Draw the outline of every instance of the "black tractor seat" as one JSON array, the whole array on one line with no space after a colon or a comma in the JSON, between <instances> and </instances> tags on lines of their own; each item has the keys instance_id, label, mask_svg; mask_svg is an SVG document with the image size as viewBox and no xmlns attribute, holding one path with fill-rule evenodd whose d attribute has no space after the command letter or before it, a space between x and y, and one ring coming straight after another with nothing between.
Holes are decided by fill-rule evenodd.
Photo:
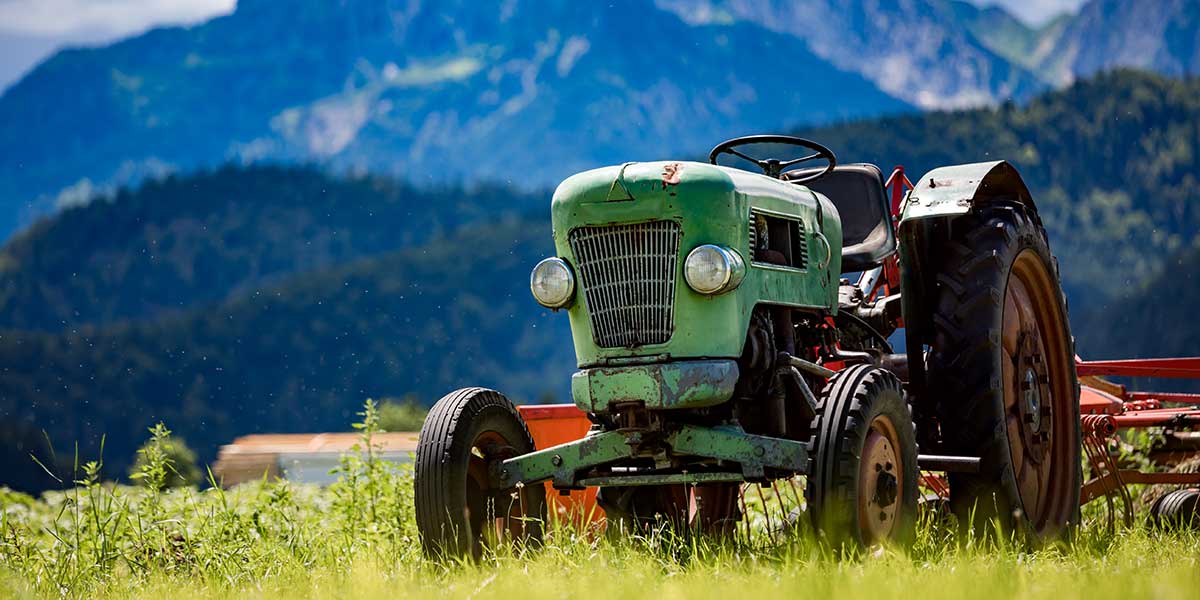
<instances>
[{"instance_id":1,"label":"black tractor seat","mask_svg":"<svg viewBox=\"0 0 1200 600\"><path fill-rule=\"evenodd\" d=\"M807 187L827 197L837 207L842 223L842 273L866 271L880 265L882 261L896 251L897 243L891 221L890 206L885 193L883 176L879 168L873 164L858 163L838 166L826 176L806 184ZM822 169L800 169L786 173L789 178L800 178Z\"/></svg>"}]
</instances>

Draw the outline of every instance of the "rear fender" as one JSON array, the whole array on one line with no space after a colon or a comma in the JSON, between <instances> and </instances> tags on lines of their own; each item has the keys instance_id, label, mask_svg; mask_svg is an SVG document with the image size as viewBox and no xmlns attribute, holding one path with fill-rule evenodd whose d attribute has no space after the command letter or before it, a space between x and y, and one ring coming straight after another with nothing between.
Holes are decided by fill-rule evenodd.
<instances>
[{"instance_id":1,"label":"rear fender","mask_svg":"<svg viewBox=\"0 0 1200 600\"><path fill-rule=\"evenodd\" d=\"M980 203L992 199L1016 200L1036 210L1029 190L1017 170L1007 161L988 162L948 166L935 169L924 175L909 193L902 210L901 227L914 221L940 217L951 217L969 213Z\"/></svg>"},{"instance_id":2,"label":"rear fender","mask_svg":"<svg viewBox=\"0 0 1200 600\"><path fill-rule=\"evenodd\" d=\"M944 250L943 242L948 238L955 219L971 213L992 201L1018 202L1027 206L1032 217L1040 222L1031 194L1017 170L1006 160L941 167L926 173L908 194L902 207L899 230L902 298L902 309L906 331L906 348L909 356L922 356L925 348L932 342L931 303L936 299L936 280ZM910 361L910 384L919 397L924 387L923 360Z\"/></svg>"}]
</instances>

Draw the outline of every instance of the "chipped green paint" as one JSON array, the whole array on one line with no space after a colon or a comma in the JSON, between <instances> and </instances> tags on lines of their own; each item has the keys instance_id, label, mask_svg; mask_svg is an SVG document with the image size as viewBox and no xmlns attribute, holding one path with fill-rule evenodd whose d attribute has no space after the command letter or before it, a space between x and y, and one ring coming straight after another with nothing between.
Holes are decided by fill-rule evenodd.
<instances>
[{"instance_id":1,"label":"chipped green paint","mask_svg":"<svg viewBox=\"0 0 1200 600\"><path fill-rule=\"evenodd\" d=\"M762 477L764 467L784 469L797 473L803 473L807 465L807 443L749 434L736 427L723 427L709 428L688 425L683 427L667 439L675 452L682 454L703 456L741 463L744 475L748 478Z\"/></svg>"},{"instance_id":2,"label":"chipped green paint","mask_svg":"<svg viewBox=\"0 0 1200 600\"><path fill-rule=\"evenodd\" d=\"M680 359L737 358L741 353L751 313L758 303L836 310L837 281L841 264L841 225L836 209L829 200L809 189L746 171L692 162L631 163L588 171L568 178L556 189L551 208L556 254L575 267L577 263L568 241L568 233L576 227L645 222L664 219L679 222L682 233L676 277L673 336L665 343L631 348L602 348L594 343L585 296L579 290L568 312L579 367L613 366L634 358L647 362ZM750 209L800 219L809 235L810 266L806 269L767 266L747 260L747 274L737 290L716 296L705 296L691 290L683 279L683 259L693 248L710 242L736 250L745 260L750 254L748 222ZM813 233L821 231L832 244L828 251ZM669 171L671 183L664 183L664 173Z\"/></svg>"},{"instance_id":3,"label":"chipped green paint","mask_svg":"<svg viewBox=\"0 0 1200 600\"><path fill-rule=\"evenodd\" d=\"M572 381L572 393L577 406L585 412L603 411L613 402L641 401L650 409L670 409L699 408L719 404L731 398L739 374L736 361L727 360L683 361L621 367L604 367L581 370L574 374Z\"/></svg>"},{"instance_id":4,"label":"chipped green paint","mask_svg":"<svg viewBox=\"0 0 1200 600\"><path fill-rule=\"evenodd\" d=\"M837 311L837 282L841 267L841 220L831 201L807 188L746 171L692 162L627 163L581 173L563 182L555 192L551 210L556 254L581 273L569 242L569 233L577 228L671 220L679 224L680 240L674 280L673 331L665 343L625 348L602 348L594 341L584 286L579 286L568 312L579 370L572 379L572 394L577 405L586 412L604 412L614 403L639 402L651 410L688 410L718 405L730 399L739 376L738 364L752 312L759 304ZM731 481L762 479L768 468L802 473L808 462L805 443L748 434L738 428L714 428L668 424L660 429L593 432L584 439L505 460L493 475L501 488L550 480L560 489L589 485L645 485L668 482ZM751 211L799 221L807 235L808 261L803 269L752 262L749 231ZM684 257L701 244L716 244L738 252L747 265L745 277L736 289L713 297L694 292L683 278ZM717 458L727 465L722 471L645 473L610 472L594 468L636 457L686 464Z\"/></svg>"},{"instance_id":5,"label":"chipped green paint","mask_svg":"<svg viewBox=\"0 0 1200 600\"><path fill-rule=\"evenodd\" d=\"M519 484L530 485L552 479L556 487L571 488L587 485L646 485L662 481L646 479L666 474L608 474L598 478L579 479L580 474L589 469L638 455L639 450L654 453L659 447L651 442L654 436L643 437L643 432L614 431L590 434L582 439L509 459L501 462L496 473L497 487L506 488ZM762 478L767 467L803 474L807 465L807 445L801 442L749 434L736 427L706 427L683 425L662 439L669 456L711 458L740 464L740 478L751 479ZM680 482L698 482L698 478L684 474ZM733 471L720 474L726 480L733 480Z\"/></svg>"},{"instance_id":6,"label":"chipped green paint","mask_svg":"<svg viewBox=\"0 0 1200 600\"><path fill-rule=\"evenodd\" d=\"M628 435L618 432L593 433L581 439L506 460L501 463L497 474L501 488L510 487L519 483L528 485L552 478L557 487L576 487L576 473L580 470L633 456L633 448L628 442Z\"/></svg>"}]
</instances>

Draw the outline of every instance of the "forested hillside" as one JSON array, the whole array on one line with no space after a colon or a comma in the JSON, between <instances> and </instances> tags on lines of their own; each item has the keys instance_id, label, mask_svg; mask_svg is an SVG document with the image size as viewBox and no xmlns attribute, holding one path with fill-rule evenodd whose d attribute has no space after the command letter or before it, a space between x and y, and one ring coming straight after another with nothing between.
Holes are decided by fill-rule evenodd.
<instances>
[{"instance_id":1,"label":"forested hillside","mask_svg":"<svg viewBox=\"0 0 1200 600\"><path fill-rule=\"evenodd\" d=\"M533 302L528 293L528 270L550 250L549 222L514 220L469 229L425 246L361 259L341 266L309 272L239 295L221 304L142 323L124 323L103 328L85 327L57 334L9 331L0 335L0 420L8 429L0 453L7 470L0 482L32 489L53 483L27 456L31 450L48 463L43 428L68 462L73 443L87 456L94 457L105 434L105 461L110 476L121 476L148 426L161 419L199 450L203 459L213 458L217 445L249 432L341 430L366 398L413 394L427 402L459 386L483 385L505 390L519 401L564 400L574 356L564 315L553 315Z\"/></svg>"},{"instance_id":2,"label":"forested hillside","mask_svg":"<svg viewBox=\"0 0 1200 600\"><path fill-rule=\"evenodd\" d=\"M1184 356L1200 356L1200 326L1196 318L1196 306L1200 296L1200 246L1165 260L1159 273L1125 291L1119 299L1092 310L1078 312L1073 318L1074 332L1085 355L1091 358L1142 358ZM1200 391L1195 381L1155 380L1151 389Z\"/></svg>"},{"instance_id":3,"label":"forested hillside","mask_svg":"<svg viewBox=\"0 0 1200 600\"><path fill-rule=\"evenodd\" d=\"M209 459L221 442L252 431L309 431L344 427L365 397L415 394L428 403L455 386L492 385L524 401L565 400L574 359L564 316L541 309L528 295L528 269L550 250L547 194L523 195L496 189L419 191L382 178L338 178L307 169L229 168L154 183L73 209L34 228L0 250L5 284L0 313L0 464L10 465L0 481L33 489L54 483L27 456L32 451L49 464L43 429L67 466L75 442L85 457L94 457L104 433L109 477L121 475L145 429L161 418ZM1062 266L1082 355L1096 357L1197 352L1200 329L1186 312L1197 298L1200 151L1200 79L1175 80L1134 72L1117 72L1014 106L877 120L802 132L829 145L845 160L907 165L913 177L938 164L1011 158L1030 181Z\"/></svg>"},{"instance_id":4,"label":"forested hillside","mask_svg":"<svg viewBox=\"0 0 1200 600\"><path fill-rule=\"evenodd\" d=\"M493 221L545 208L547 198L494 187L419 190L392 179L376 177L330 178L310 168L258 166L247 168L227 168L186 177L171 177L63 211L55 218L41 222L0 248L0 329L60 330L86 324L104 324L123 319L150 319L168 312L223 299L233 291L246 291L288 275L339 264L352 259L425 243L467 224Z\"/></svg>"},{"instance_id":5,"label":"forested hillside","mask_svg":"<svg viewBox=\"0 0 1200 600\"><path fill-rule=\"evenodd\" d=\"M993 109L931 113L868 121L799 132L831 147L844 162L873 161L886 169L902 163L913 180L938 165L1005 159L1013 162L1029 184L1048 230L1074 308L1094 307L1136 286L1170 258L1200 241L1200 78L1174 79L1137 71L1115 71L1036 98L1026 105L1009 104Z\"/></svg>"}]
</instances>

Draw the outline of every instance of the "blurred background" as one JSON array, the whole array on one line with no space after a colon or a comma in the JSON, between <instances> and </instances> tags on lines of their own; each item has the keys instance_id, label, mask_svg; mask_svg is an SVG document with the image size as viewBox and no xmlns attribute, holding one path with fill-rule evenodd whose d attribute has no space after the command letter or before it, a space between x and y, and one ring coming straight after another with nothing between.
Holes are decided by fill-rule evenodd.
<instances>
[{"instance_id":1,"label":"blurred background","mask_svg":"<svg viewBox=\"0 0 1200 600\"><path fill-rule=\"evenodd\" d=\"M1195 0L609 0L0 0L0 484L33 492L70 481L73 462L103 457L106 477L124 477L147 428L163 420L207 462L232 438L248 433L344 431L365 398L393 399L401 423L451 389L467 385L494 386L521 402L567 402L574 361L565 315L552 315L528 296L528 269L551 250L548 199L555 183L581 169L634 160L697 159L724 138L751 133L796 133L828 144L843 161L906 166L913 179L934 166L1004 158L1015 162L1033 190L1059 259L1081 355L1091 358L1200 355L1200 322L1191 308L1200 297L1200 3Z\"/></svg>"}]
</instances>

